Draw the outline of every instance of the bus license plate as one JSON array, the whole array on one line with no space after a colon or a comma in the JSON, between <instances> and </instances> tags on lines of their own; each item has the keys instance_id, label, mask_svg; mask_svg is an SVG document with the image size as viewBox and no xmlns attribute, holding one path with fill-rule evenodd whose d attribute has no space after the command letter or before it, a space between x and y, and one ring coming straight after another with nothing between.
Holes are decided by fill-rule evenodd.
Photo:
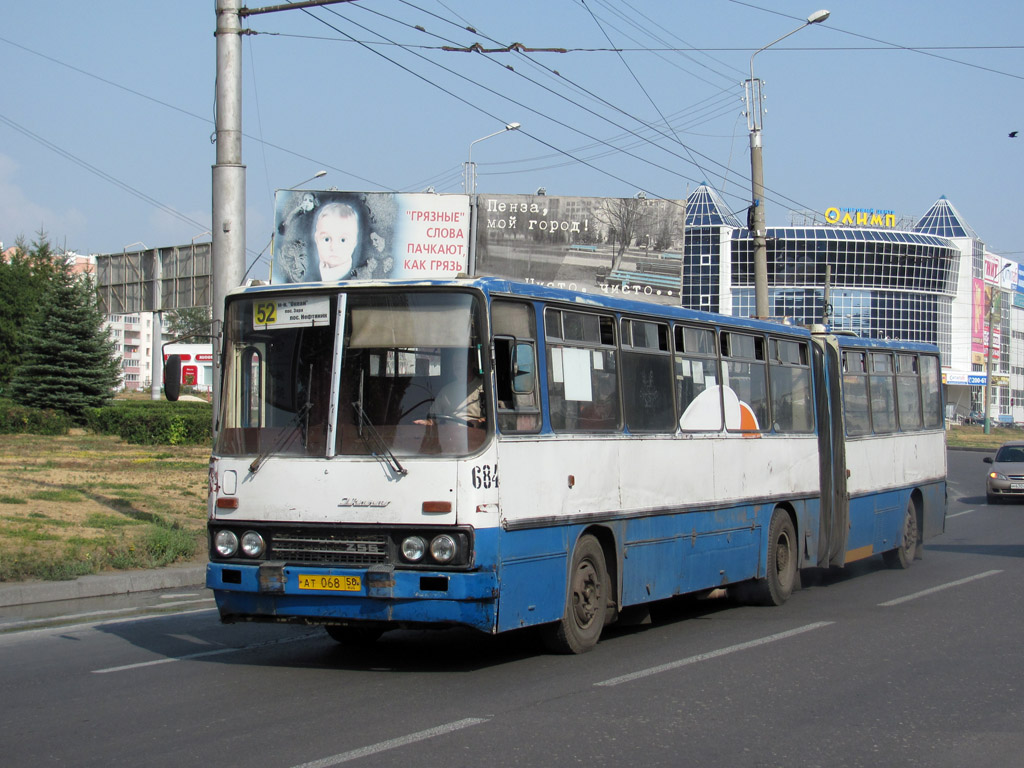
<instances>
[{"instance_id":1,"label":"bus license plate","mask_svg":"<svg viewBox=\"0 0 1024 768\"><path fill-rule=\"evenodd\" d=\"M343 576L312 574L298 574L298 585L300 590L345 591L361 591L361 578L357 576Z\"/></svg>"}]
</instances>

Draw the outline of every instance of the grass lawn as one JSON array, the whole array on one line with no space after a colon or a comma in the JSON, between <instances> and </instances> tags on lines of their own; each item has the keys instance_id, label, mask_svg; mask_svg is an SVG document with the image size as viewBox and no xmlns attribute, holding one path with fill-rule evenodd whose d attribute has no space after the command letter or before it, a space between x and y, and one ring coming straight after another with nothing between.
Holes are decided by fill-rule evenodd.
<instances>
[{"instance_id":1,"label":"grass lawn","mask_svg":"<svg viewBox=\"0 0 1024 768\"><path fill-rule=\"evenodd\" d=\"M103 570L145 568L205 557L204 539L209 446L139 446L126 443L117 437L91 434L76 434L67 436L0 435L0 582L33 579L66 579Z\"/></svg>"}]
</instances>

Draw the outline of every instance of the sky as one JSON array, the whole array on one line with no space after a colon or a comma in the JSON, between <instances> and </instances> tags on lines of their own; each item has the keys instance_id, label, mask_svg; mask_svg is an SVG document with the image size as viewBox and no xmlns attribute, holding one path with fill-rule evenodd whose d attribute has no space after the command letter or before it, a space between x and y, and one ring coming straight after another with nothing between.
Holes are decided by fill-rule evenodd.
<instances>
[{"instance_id":1,"label":"sky","mask_svg":"<svg viewBox=\"0 0 1024 768\"><path fill-rule=\"evenodd\" d=\"M269 267L274 189L296 187L323 169L312 189L462 193L464 164L472 152L481 193L531 194L543 186L549 195L681 198L705 181L721 192L728 207L743 213L750 200L749 136L743 96L753 52L803 25L807 16L824 6L832 15L757 53L754 76L764 81L763 149L767 224L781 227L833 206L881 209L915 221L945 195L991 251L1024 263L1020 210L1024 181L1024 4L1017 0L809 0L754 0L359 0L311 10L292 9L248 17L243 42L243 162L246 167L246 248L253 277ZM82 253L107 253L209 241L216 74L215 0L35 0L3 3L0 15L0 239L5 247L45 232L52 244Z\"/></svg>"}]
</instances>

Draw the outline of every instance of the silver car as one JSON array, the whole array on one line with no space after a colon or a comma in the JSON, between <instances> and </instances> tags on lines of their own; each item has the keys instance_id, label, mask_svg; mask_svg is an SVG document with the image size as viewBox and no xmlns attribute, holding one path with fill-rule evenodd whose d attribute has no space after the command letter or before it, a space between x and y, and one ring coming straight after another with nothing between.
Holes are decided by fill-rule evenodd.
<instances>
[{"instance_id":1,"label":"silver car","mask_svg":"<svg viewBox=\"0 0 1024 768\"><path fill-rule=\"evenodd\" d=\"M986 494L988 503L996 503L1003 499L1012 498L1024 498L1024 441L1014 441L1003 444L997 451L995 457L985 457L982 461L992 465L986 477Z\"/></svg>"}]
</instances>

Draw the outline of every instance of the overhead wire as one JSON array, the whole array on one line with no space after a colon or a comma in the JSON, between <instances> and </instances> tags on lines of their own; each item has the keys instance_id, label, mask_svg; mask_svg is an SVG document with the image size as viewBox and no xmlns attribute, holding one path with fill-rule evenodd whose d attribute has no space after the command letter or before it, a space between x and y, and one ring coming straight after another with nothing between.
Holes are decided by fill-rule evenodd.
<instances>
[{"instance_id":1,"label":"overhead wire","mask_svg":"<svg viewBox=\"0 0 1024 768\"><path fill-rule=\"evenodd\" d=\"M539 114L557 124L579 134L619 152L623 152L621 148L613 146L606 140L591 135L575 126L569 125L563 121L554 118L549 114L541 112L523 103L504 94L500 93L489 87L473 80L464 75L419 54L412 51L409 52L415 56L458 77L471 83L482 89L487 91L497 96L532 112ZM532 83L552 93L560 98L565 98L573 105L588 112L598 118L606 121L620 129L625 131L635 136L640 136L637 132L619 124L609 118L594 111L569 99L562 94L555 93L532 80L527 79ZM697 184L701 182L677 171L675 171L648 159L629 152L624 152L626 154L641 162L649 164L665 172L676 175L690 182ZM577 162L585 164L599 172L617 179L617 180L623 180L601 168L596 167L582 158L572 154L566 150L547 144L560 154L570 157ZM352 6L378 15L400 24L414 28L421 32L427 32L421 27L398 20L364 6ZM372 30L333 9L325 9L333 14L364 30L383 37L380 33ZM617 111L635 120L648 128L654 127L638 119L634 116L610 103L605 100L598 97L601 101ZM653 146L672 155L681 160L691 162L681 155L661 145L649 142ZM317 19L353 40L354 38L329 24L325 20ZM519 73L513 68L504 67L518 76L526 78L526 76ZM439 86L431 81L427 81L449 94L455 96L452 92ZM378 55L397 64L394 60L389 58L379 51L373 51ZM666 138L672 138L656 128L653 129ZM520 129L521 132L536 140L538 138L531 134ZM471 27L473 32L486 38L488 36L482 35L476 28ZM700 155L713 163L717 162L703 155ZM634 183L630 186L644 187L644 185L639 185ZM470 105L476 108L480 108L475 103ZM405 0L402 1L407 5L412 5ZM497 62L492 62L499 66L504 66ZM313 14L309 14L315 18L319 18ZM368 43L367 45L368 49L372 45ZM438 37L433 33L426 33ZM461 97L456 97L464 101Z\"/></svg>"},{"instance_id":2,"label":"overhead wire","mask_svg":"<svg viewBox=\"0 0 1024 768\"><path fill-rule=\"evenodd\" d=\"M859 33L849 31L830 23L828 28L845 35L871 41L882 45L890 49L902 50L923 55L967 67L1024 81L1024 75L1019 75L932 53L935 50L962 49L973 49L992 50L1005 48L1012 49L1020 46L948 47L928 47L908 46L883 40ZM771 14L803 22L803 18L766 8L741 0L728 0L728 2Z\"/></svg>"},{"instance_id":3,"label":"overhead wire","mask_svg":"<svg viewBox=\"0 0 1024 768\"><path fill-rule=\"evenodd\" d=\"M374 49L371 44L364 44L368 50L390 62L401 69L487 116L500 122L507 122L490 113L478 104L457 94L393 59ZM416 53L411 53L431 64L496 96L537 114L542 114L537 110L477 82L464 75L439 64ZM598 172L625 183L629 183L624 179L581 158L577 157L529 132L519 129L519 131L541 144L574 159ZM553 118L549 115L544 115L548 120L596 141L602 140L564 122ZM354 40L352 36L333 25L325 19L320 18L306 8L303 12L342 35ZM328 8L324 10L341 17L350 23L365 29L363 25L339 14L336 10ZM636 155L631 155L636 159L670 173L674 172ZM682 179L693 180L676 172ZM630 183L631 186L644 186Z\"/></svg>"}]
</instances>

